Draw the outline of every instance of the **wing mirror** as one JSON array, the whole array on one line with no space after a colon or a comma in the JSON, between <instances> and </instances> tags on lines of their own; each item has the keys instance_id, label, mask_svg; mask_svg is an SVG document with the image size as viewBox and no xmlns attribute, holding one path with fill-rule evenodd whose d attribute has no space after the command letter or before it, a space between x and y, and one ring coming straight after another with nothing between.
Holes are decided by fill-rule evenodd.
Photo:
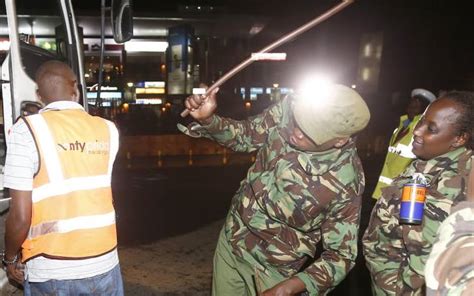
<instances>
[{"instance_id":1,"label":"wing mirror","mask_svg":"<svg viewBox=\"0 0 474 296\"><path fill-rule=\"evenodd\" d=\"M123 43L130 40L133 36L133 19L132 0L112 0L111 5L111 13L112 29L113 35L115 42L119 43Z\"/></svg>"}]
</instances>

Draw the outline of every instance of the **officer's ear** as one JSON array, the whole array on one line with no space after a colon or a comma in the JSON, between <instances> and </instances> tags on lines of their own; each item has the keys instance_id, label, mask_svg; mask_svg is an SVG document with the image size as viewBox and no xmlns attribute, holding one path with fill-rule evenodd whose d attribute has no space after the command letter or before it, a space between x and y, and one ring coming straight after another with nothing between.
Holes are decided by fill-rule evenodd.
<instances>
[{"instance_id":1,"label":"officer's ear","mask_svg":"<svg viewBox=\"0 0 474 296\"><path fill-rule=\"evenodd\" d=\"M455 149L465 146L470 137L468 133L464 132L459 135L460 136L455 137L453 143L450 145Z\"/></svg>"}]
</instances>

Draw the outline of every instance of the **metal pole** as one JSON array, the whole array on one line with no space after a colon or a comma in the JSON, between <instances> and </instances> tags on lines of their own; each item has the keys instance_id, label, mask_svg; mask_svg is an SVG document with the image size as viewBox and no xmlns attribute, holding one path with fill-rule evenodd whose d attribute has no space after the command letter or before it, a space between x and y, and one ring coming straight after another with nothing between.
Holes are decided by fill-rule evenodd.
<instances>
[{"instance_id":1,"label":"metal pole","mask_svg":"<svg viewBox=\"0 0 474 296\"><path fill-rule=\"evenodd\" d=\"M102 115L100 111L101 103L102 103L101 96L101 90L103 79L103 69L105 42L105 12L106 8L105 3L106 0L101 0L101 44L100 51L99 64L99 68L98 87L96 100L95 105L97 109L98 114Z\"/></svg>"},{"instance_id":2,"label":"metal pole","mask_svg":"<svg viewBox=\"0 0 474 296\"><path fill-rule=\"evenodd\" d=\"M319 16L307 23L293 31L285 35L273 43L262 49L257 53L265 53L270 51L287 42L306 31L320 23L329 18L343 9L349 5L353 3L354 0L344 0L344 1L335 6ZM235 67L224 75L217 81L207 89L205 96L209 95L212 91L221 85L240 71L249 65L255 60L249 57L240 64ZM181 114L182 117L189 115L189 110L185 109Z\"/></svg>"}]
</instances>

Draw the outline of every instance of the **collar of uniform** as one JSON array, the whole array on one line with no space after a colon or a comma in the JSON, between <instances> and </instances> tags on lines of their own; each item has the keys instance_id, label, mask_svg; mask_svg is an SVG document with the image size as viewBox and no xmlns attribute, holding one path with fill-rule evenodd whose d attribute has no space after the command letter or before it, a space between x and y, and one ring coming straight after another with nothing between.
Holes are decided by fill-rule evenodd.
<instances>
[{"instance_id":1,"label":"collar of uniform","mask_svg":"<svg viewBox=\"0 0 474 296\"><path fill-rule=\"evenodd\" d=\"M351 155L350 150L355 148L355 143L351 138L348 143L344 147L340 148L334 148L326 151L320 152L300 152L298 156L298 162L303 168L307 174L314 175L321 175L327 172L333 168L339 165L345 159Z\"/></svg>"},{"instance_id":2,"label":"collar of uniform","mask_svg":"<svg viewBox=\"0 0 474 296\"><path fill-rule=\"evenodd\" d=\"M398 125L402 126L404 121L408 120L408 116L409 115L405 114L401 116L400 117L400 124ZM419 114L414 117L414 119L410 122L414 122L418 121L418 120L422 115L423 114Z\"/></svg>"},{"instance_id":3,"label":"collar of uniform","mask_svg":"<svg viewBox=\"0 0 474 296\"><path fill-rule=\"evenodd\" d=\"M56 101L47 105L38 112L40 113L53 110L57 110L74 109L79 109L84 110L83 106L77 103L78 102L68 101Z\"/></svg>"},{"instance_id":4,"label":"collar of uniform","mask_svg":"<svg viewBox=\"0 0 474 296\"><path fill-rule=\"evenodd\" d=\"M462 147L426 161L418 159L412 162L408 169L402 174L403 177L410 178L412 177L414 173L423 173L430 183L432 179L438 172L448 169L455 163L457 163L462 155L465 153L469 153L468 158L473 154L471 150L468 151L465 147ZM453 170L456 168L451 168Z\"/></svg>"}]
</instances>

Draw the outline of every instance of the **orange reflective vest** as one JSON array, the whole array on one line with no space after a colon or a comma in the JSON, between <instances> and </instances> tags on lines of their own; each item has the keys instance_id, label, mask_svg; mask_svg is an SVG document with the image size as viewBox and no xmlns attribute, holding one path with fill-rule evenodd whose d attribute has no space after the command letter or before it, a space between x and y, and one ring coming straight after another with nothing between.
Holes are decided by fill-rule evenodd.
<instances>
[{"instance_id":1,"label":"orange reflective vest","mask_svg":"<svg viewBox=\"0 0 474 296\"><path fill-rule=\"evenodd\" d=\"M34 137L39 152L39 170L34 177L32 195L32 216L29 234L22 246L22 257L23 261L39 255L48 257L79 258L95 257L113 250L117 244L115 213L112 200L111 183L112 168L118 148L118 133L114 124L101 118L92 116L80 109L67 109L58 111L49 111L24 118Z\"/></svg>"}]
</instances>

